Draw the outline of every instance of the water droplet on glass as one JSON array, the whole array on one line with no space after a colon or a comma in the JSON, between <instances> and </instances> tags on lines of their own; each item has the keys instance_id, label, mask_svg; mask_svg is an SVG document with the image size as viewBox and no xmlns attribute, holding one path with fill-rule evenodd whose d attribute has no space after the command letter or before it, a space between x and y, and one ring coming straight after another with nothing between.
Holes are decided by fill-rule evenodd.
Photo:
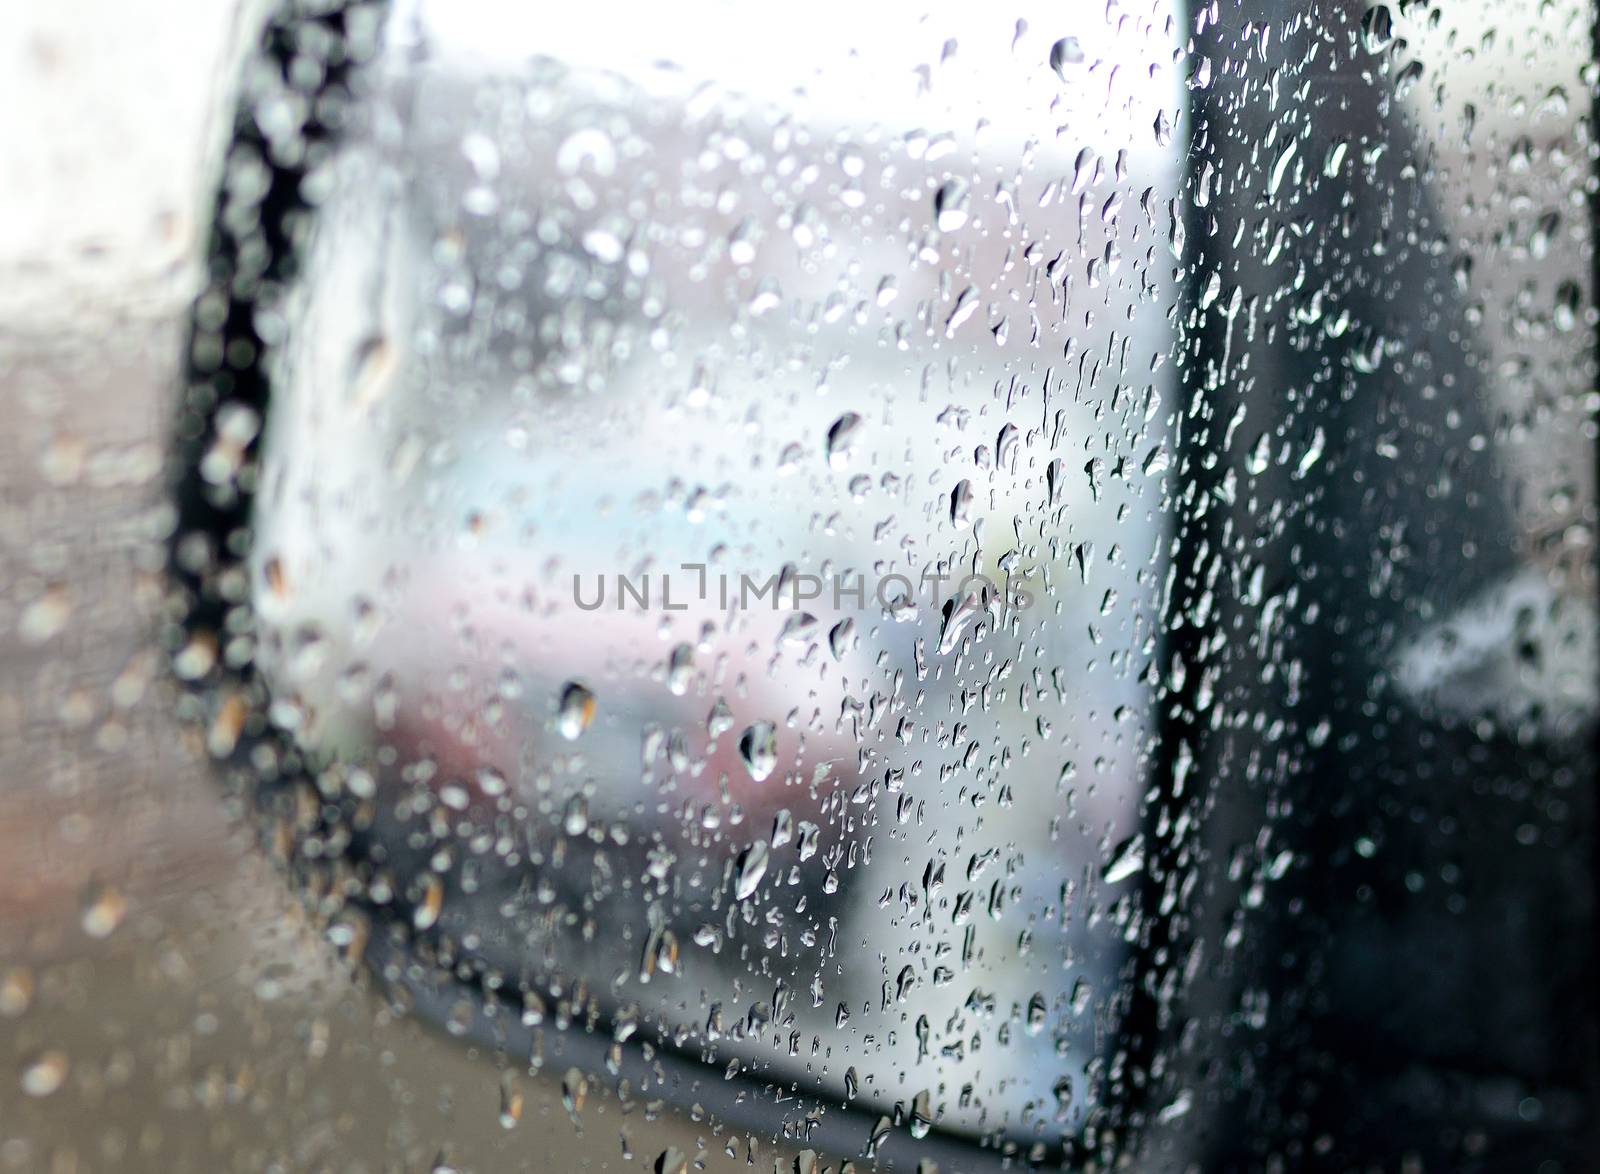
<instances>
[{"instance_id":1,"label":"water droplet on glass","mask_svg":"<svg viewBox=\"0 0 1600 1174\"><path fill-rule=\"evenodd\" d=\"M852 619L846 618L833 626L829 633L829 649L836 660L842 660L855 644L855 625Z\"/></svg>"},{"instance_id":2,"label":"water droplet on glass","mask_svg":"<svg viewBox=\"0 0 1600 1174\"><path fill-rule=\"evenodd\" d=\"M1157 113L1153 125L1155 140L1158 145L1164 147L1170 145L1172 137L1172 126L1170 117L1164 109Z\"/></svg>"},{"instance_id":3,"label":"water droplet on glass","mask_svg":"<svg viewBox=\"0 0 1600 1174\"><path fill-rule=\"evenodd\" d=\"M1076 37L1066 37L1058 40L1052 45L1049 56L1049 66L1063 81L1067 80L1067 72L1070 65L1081 63L1084 59L1084 54Z\"/></svg>"},{"instance_id":4,"label":"water droplet on glass","mask_svg":"<svg viewBox=\"0 0 1600 1174\"><path fill-rule=\"evenodd\" d=\"M40 596L23 609L17 623L17 633L24 643L35 646L47 642L62 631L70 620L73 610L71 598L63 586L53 586L44 591Z\"/></svg>"},{"instance_id":5,"label":"water droplet on glass","mask_svg":"<svg viewBox=\"0 0 1600 1174\"><path fill-rule=\"evenodd\" d=\"M744 729L739 742L739 751L747 771L752 779L757 782L765 781L773 772L777 763L776 732L774 724L761 720Z\"/></svg>"},{"instance_id":6,"label":"water droplet on glass","mask_svg":"<svg viewBox=\"0 0 1600 1174\"><path fill-rule=\"evenodd\" d=\"M1030 998L1027 1009L1026 1028L1029 1035L1037 1035L1043 1028L1047 1020L1048 1004L1042 992L1035 992Z\"/></svg>"},{"instance_id":7,"label":"water droplet on glass","mask_svg":"<svg viewBox=\"0 0 1600 1174\"><path fill-rule=\"evenodd\" d=\"M1391 13L1385 4L1378 4L1369 8L1364 15L1361 23L1363 44L1368 51L1374 53L1380 52L1390 44L1393 39L1393 31Z\"/></svg>"},{"instance_id":8,"label":"water droplet on glass","mask_svg":"<svg viewBox=\"0 0 1600 1174\"><path fill-rule=\"evenodd\" d=\"M950 504L950 518L953 524L959 526L968 523L971 519L971 510L973 498L973 488L970 480L962 479L951 493Z\"/></svg>"},{"instance_id":9,"label":"water droplet on glass","mask_svg":"<svg viewBox=\"0 0 1600 1174\"><path fill-rule=\"evenodd\" d=\"M588 805L585 797L581 794L570 797L563 813L563 829L569 837L582 835L587 831L589 824Z\"/></svg>"},{"instance_id":10,"label":"water droplet on glass","mask_svg":"<svg viewBox=\"0 0 1600 1174\"><path fill-rule=\"evenodd\" d=\"M443 883L438 876L430 873L423 878L421 897L414 906L412 918L414 927L419 930L424 931L432 928L437 922L441 913L444 894Z\"/></svg>"},{"instance_id":11,"label":"water droplet on glass","mask_svg":"<svg viewBox=\"0 0 1600 1174\"><path fill-rule=\"evenodd\" d=\"M859 415L853 412L846 412L837 418L828 430L825 449L829 465L834 468L842 468L847 464L858 439L863 421Z\"/></svg>"},{"instance_id":12,"label":"water droplet on glass","mask_svg":"<svg viewBox=\"0 0 1600 1174\"><path fill-rule=\"evenodd\" d=\"M956 332L979 308L980 298L975 288L969 286L959 294L945 326L946 337L953 337Z\"/></svg>"},{"instance_id":13,"label":"water droplet on glass","mask_svg":"<svg viewBox=\"0 0 1600 1174\"><path fill-rule=\"evenodd\" d=\"M1123 841L1115 848L1104 869L1103 878L1107 884L1115 884L1132 877L1143 869L1145 864L1145 841L1142 833L1137 833Z\"/></svg>"},{"instance_id":14,"label":"water droplet on glass","mask_svg":"<svg viewBox=\"0 0 1600 1174\"><path fill-rule=\"evenodd\" d=\"M1169 1123L1185 1116L1191 1108L1193 1103L1193 1094L1189 1089L1179 1091L1168 1103L1159 1110L1156 1118L1163 1123Z\"/></svg>"},{"instance_id":15,"label":"water droplet on glass","mask_svg":"<svg viewBox=\"0 0 1600 1174\"><path fill-rule=\"evenodd\" d=\"M580 683L572 682L566 685L561 695L557 715L557 728L561 735L570 740L575 740L588 728L595 714L596 702L594 695Z\"/></svg>"},{"instance_id":16,"label":"water droplet on glass","mask_svg":"<svg viewBox=\"0 0 1600 1174\"><path fill-rule=\"evenodd\" d=\"M1069 1111L1073 1093L1073 1087L1070 1078L1063 1076L1054 1083L1052 1091L1057 1103L1057 1117L1063 1117Z\"/></svg>"},{"instance_id":17,"label":"water droplet on glass","mask_svg":"<svg viewBox=\"0 0 1600 1174\"><path fill-rule=\"evenodd\" d=\"M0 974L0 1017L13 1018L24 1014L31 1004L35 986L32 972L22 967L13 967Z\"/></svg>"},{"instance_id":18,"label":"water droplet on glass","mask_svg":"<svg viewBox=\"0 0 1600 1174\"><path fill-rule=\"evenodd\" d=\"M20 1076L21 1088L26 1095L37 1098L47 1097L58 1091L64 1082L70 1066L66 1054L53 1048L39 1053L24 1064Z\"/></svg>"},{"instance_id":19,"label":"water droplet on glass","mask_svg":"<svg viewBox=\"0 0 1600 1174\"><path fill-rule=\"evenodd\" d=\"M1582 296L1581 290L1577 282L1570 280L1562 282L1557 288L1555 296L1554 324L1560 332L1570 332L1578 322Z\"/></svg>"},{"instance_id":20,"label":"water droplet on glass","mask_svg":"<svg viewBox=\"0 0 1600 1174\"><path fill-rule=\"evenodd\" d=\"M562 1078L561 1095L563 1106L575 1121L583 1110L588 1090L588 1079L578 1067L569 1067Z\"/></svg>"},{"instance_id":21,"label":"water droplet on glass","mask_svg":"<svg viewBox=\"0 0 1600 1174\"><path fill-rule=\"evenodd\" d=\"M755 893L766 873L769 859L769 850L765 841L759 840L754 842L741 852L736 863L735 895L737 900L745 900Z\"/></svg>"},{"instance_id":22,"label":"water droplet on glass","mask_svg":"<svg viewBox=\"0 0 1600 1174\"><path fill-rule=\"evenodd\" d=\"M694 659L694 651L691 645L684 643L676 646L670 653L667 672L667 683L669 691L678 696L682 696L687 690L693 675Z\"/></svg>"},{"instance_id":23,"label":"water droplet on glass","mask_svg":"<svg viewBox=\"0 0 1600 1174\"><path fill-rule=\"evenodd\" d=\"M84 932L93 938L102 939L109 937L120 925L126 913L126 901L116 889L107 885L95 883L86 892L81 914L81 922Z\"/></svg>"},{"instance_id":24,"label":"water droplet on glass","mask_svg":"<svg viewBox=\"0 0 1600 1174\"><path fill-rule=\"evenodd\" d=\"M520 1120L523 1109L524 1098L518 1081L512 1073L508 1072L502 1076L500 1091L500 1106L498 1118L500 1125L507 1130L514 1128Z\"/></svg>"},{"instance_id":25,"label":"water droplet on glass","mask_svg":"<svg viewBox=\"0 0 1600 1174\"><path fill-rule=\"evenodd\" d=\"M960 178L950 178L939 186L934 195L935 222L940 232L953 232L964 226L969 218L969 186Z\"/></svg>"}]
</instances>

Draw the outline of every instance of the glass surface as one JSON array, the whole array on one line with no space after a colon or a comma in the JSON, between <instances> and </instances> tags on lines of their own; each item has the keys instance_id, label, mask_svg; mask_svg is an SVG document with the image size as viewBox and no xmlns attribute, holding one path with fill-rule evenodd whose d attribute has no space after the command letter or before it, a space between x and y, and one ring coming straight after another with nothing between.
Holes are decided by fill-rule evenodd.
<instances>
[{"instance_id":1,"label":"glass surface","mask_svg":"<svg viewBox=\"0 0 1600 1174\"><path fill-rule=\"evenodd\" d=\"M1176 161L1163 132L1178 91L1168 10L1090 24L1063 50L1029 30L1042 16L974 14L905 36L913 15L884 9L845 46L826 42L746 73L740 46L816 35L822 14L659 13L618 35L586 19L530 26L445 4L395 10L319 180L315 231L281 315L249 573L273 717L371 818L355 850L399 913L508 985L645 1032L724 1070L964 1132L1059 1142L1096 1102L1115 1043L1150 711L1162 554ZM947 39L937 68L916 68Z\"/></svg>"},{"instance_id":2,"label":"glass surface","mask_svg":"<svg viewBox=\"0 0 1600 1174\"><path fill-rule=\"evenodd\" d=\"M1587 1170L1596 1151L1595 580L1594 11L1576 3L933 5L606 4L555 11L489 0L116 8L90 1L0 28L0 150L14 179L0 215L0 380L16 418L0 435L0 1013L0 1170L253 1170L1166 1169Z\"/></svg>"}]
</instances>

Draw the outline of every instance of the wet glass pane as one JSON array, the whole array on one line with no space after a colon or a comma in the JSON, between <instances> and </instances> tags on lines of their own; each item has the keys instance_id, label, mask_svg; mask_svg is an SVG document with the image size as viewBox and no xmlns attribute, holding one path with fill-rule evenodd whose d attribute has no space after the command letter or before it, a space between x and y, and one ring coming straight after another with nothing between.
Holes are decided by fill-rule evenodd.
<instances>
[{"instance_id":1,"label":"wet glass pane","mask_svg":"<svg viewBox=\"0 0 1600 1174\"><path fill-rule=\"evenodd\" d=\"M509 999L647 1034L722 1071L932 1126L1054 1143L1076 1131L1110 1076L1140 848L1138 800L1149 751L1168 454L1175 160L1154 127L1178 93L1168 12L1094 27L1069 51L1013 26L944 24L901 43L904 13L842 45L721 78L710 67L759 37L730 14L719 45L667 14L638 28L640 58L592 23L535 32L427 8L391 20L326 164L305 269L283 304L248 570L271 720L288 731L350 828L355 873L388 889L377 916L407 923ZM927 41L954 40L929 66Z\"/></svg>"},{"instance_id":2,"label":"wet glass pane","mask_svg":"<svg viewBox=\"0 0 1600 1174\"><path fill-rule=\"evenodd\" d=\"M1593 12L1579 5L1114 2L1088 6L618 4L551 12L488 0L264 4L208 15L175 1L171 33L94 7L17 33L15 76L57 119L0 129L23 174L0 230L0 374L22 410L6 449L3 738L10 883L0 1013L16 1072L0 1099L0 1168L30 1169L1181 1169L1582 1170L1595 1142L1595 393ZM164 98L121 104L126 59L149 57Z\"/></svg>"}]
</instances>

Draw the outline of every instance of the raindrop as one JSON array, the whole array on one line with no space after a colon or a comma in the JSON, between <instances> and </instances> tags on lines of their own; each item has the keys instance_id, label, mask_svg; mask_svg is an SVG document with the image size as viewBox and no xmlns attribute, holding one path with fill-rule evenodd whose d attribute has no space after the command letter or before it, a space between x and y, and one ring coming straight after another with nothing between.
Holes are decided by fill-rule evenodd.
<instances>
[{"instance_id":1,"label":"raindrop","mask_svg":"<svg viewBox=\"0 0 1600 1174\"><path fill-rule=\"evenodd\" d=\"M498 1118L500 1125L507 1130L514 1128L520 1120L522 1114L524 1099L520 1086L513 1074L507 1071L502 1077L500 1089L500 1106Z\"/></svg>"},{"instance_id":2,"label":"raindrop","mask_svg":"<svg viewBox=\"0 0 1600 1174\"><path fill-rule=\"evenodd\" d=\"M955 648L968 626L985 611L986 603L980 590L972 590L947 602L944 609L939 646L940 654L947 654Z\"/></svg>"},{"instance_id":3,"label":"raindrop","mask_svg":"<svg viewBox=\"0 0 1600 1174\"><path fill-rule=\"evenodd\" d=\"M1581 302L1581 289L1575 281L1565 280L1557 287L1555 297L1554 323L1558 330L1564 333L1573 330L1578 321Z\"/></svg>"},{"instance_id":4,"label":"raindrop","mask_svg":"<svg viewBox=\"0 0 1600 1174\"><path fill-rule=\"evenodd\" d=\"M830 466L837 469L845 466L848 462L858 439L863 421L859 415L853 412L846 412L837 418L828 430L826 440L826 454Z\"/></svg>"},{"instance_id":5,"label":"raindrop","mask_svg":"<svg viewBox=\"0 0 1600 1174\"><path fill-rule=\"evenodd\" d=\"M1043 1028L1046 1022L1048 1011L1048 1004L1042 992L1035 992L1030 998L1027 1009L1026 1029L1029 1035L1037 1035Z\"/></svg>"},{"instance_id":6,"label":"raindrop","mask_svg":"<svg viewBox=\"0 0 1600 1174\"><path fill-rule=\"evenodd\" d=\"M603 229L593 229L583 235L582 242L584 249L597 260L605 264L617 264L624 256L624 243L614 234Z\"/></svg>"},{"instance_id":7,"label":"raindrop","mask_svg":"<svg viewBox=\"0 0 1600 1174\"><path fill-rule=\"evenodd\" d=\"M558 148L555 161L557 170L565 176L575 176L586 164L595 175L603 178L612 175L616 167L617 155L614 143L604 131L596 127L587 127L576 131L567 137Z\"/></svg>"},{"instance_id":8,"label":"raindrop","mask_svg":"<svg viewBox=\"0 0 1600 1174\"><path fill-rule=\"evenodd\" d=\"M692 645L685 643L676 646L670 654L667 673L667 684L670 692L677 696L682 696L687 690L693 674L694 652Z\"/></svg>"},{"instance_id":9,"label":"raindrop","mask_svg":"<svg viewBox=\"0 0 1600 1174\"><path fill-rule=\"evenodd\" d=\"M818 849L820 836L820 827L808 821L800 821L800 835L797 845L797 854L800 861L804 861L814 856Z\"/></svg>"},{"instance_id":10,"label":"raindrop","mask_svg":"<svg viewBox=\"0 0 1600 1174\"><path fill-rule=\"evenodd\" d=\"M937 227L942 232L953 232L964 226L969 218L969 186L959 178L952 178L945 181L935 192L934 203Z\"/></svg>"},{"instance_id":11,"label":"raindrop","mask_svg":"<svg viewBox=\"0 0 1600 1174\"><path fill-rule=\"evenodd\" d=\"M582 835L587 831L589 824L588 806L586 798L580 793L569 798L563 814L563 829L569 837Z\"/></svg>"},{"instance_id":12,"label":"raindrop","mask_svg":"<svg viewBox=\"0 0 1600 1174\"><path fill-rule=\"evenodd\" d=\"M980 298L975 288L968 286L959 294L945 327L946 337L953 337L955 333L979 308Z\"/></svg>"},{"instance_id":13,"label":"raindrop","mask_svg":"<svg viewBox=\"0 0 1600 1174\"><path fill-rule=\"evenodd\" d=\"M583 1110L588 1090L588 1079L578 1067L569 1067L562 1078L561 1089L562 1105L575 1120Z\"/></svg>"},{"instance_id":14,"label":"raindrop","mask_svg":"<svg viewBox=\"0 0 1600 1174\"><path fill-rule=\"evenodd\" d=\"M1312 439L1297 465L1295 471L1296 478L1304 477L1323 455L1325 444L1325 433L1319 424L1314 430Z\"/></svg>"},{"instance_id":15,"label":"raindrop","mask_svg":"<svg viewBox=\"0 0 1600 1174\"><path fill-rule=\"evenodd\" d=\"M1291 139L1283 148L1275 159L1269 176L1267 192L1270 198L1275 194L1288 170L1290 164L1298 150L1299 143L1298 139Z\"/></svg>"},{"instance_id":16,"label":"raindrop","mask_svg":"<svg viewBox=\"0 0 1600 1174\"><path fill-rule=\"evenodd\" d=\"M950 504L950 517L953 524L959 526L970 522L973 497L973 488L970 480L962 479L951 493Z\"/></svg>"},{"instance_id":17,"label":"raindrop","mask_svg":"<svg viewBox=\"0 0 1600 1174\"><path fill-rule=\"evenodd\" d=\"M916 977L914 969L908 964L901 969L897 976L896 983L895 998L896 1002L904 1002L916 984Z\"/></svg>"},{"instance_id":18,"label":"raindrop","mask_svg":"<svg viewBox=\"0 0 1600 1174\"><path fill-rule=\"evenodd\" d=\"M1189 1089L1179 1091L1168 1103L1159 1110L1156 1118L1163 1123L1169 1123L1185 1116L1191 1109L1193 1102L1193 1094Z\"/></svg>"},{"instance_id":19,"label":"raindrop","mask_svg":"<svg viewBox=\"0 0 1600 1174\"><path fill-rule=\"evenodd\" d=\"M18 635L26 645L38 645L46 642L58 634L67 626L73 611L71 599L64 587L52 586L24 608L17 622Z\"/></svg>"},{"instance_id":20,"label":"raindrop","mask_svg":"<svg viewBox=\"0 0 1600 1174\"><path fill-rule=\"evenodd\" d=\"M1145 865L1145 841L1142 833L1136 833L1119 844L1114 850L1110 859L1104 867L1103 878L1107 884L1116 884L1133 876L1141 871Z\"/></svg>"},{"instance_id":21,"label":"raindrop","mask_svg":"<svg viewBox=\"0 0 1600 1174\"><path fill-rule=\"evenodd\" d=\"M842 660L854 645L855 641L855 625L853 619L847 618L832 626L829 635L829 649L836 660Z\"/></svg>"},{"instance_id":22,"label":"raindrop","mask_svg":"<svg viewBox=\"0 0 1600 1174\"><path fill-rule=\"evenodd\" d=\"M421 932L431 929L437 922L441 913L444 893L442 880L436 875L430 873L423 878L421 899L415 904L412 917L414 927Z\"/></svg>"},{"instance_id":23,"label":"raindrop","mask_svg":"<svg viewBox=\"0 0 1600 1174\"><path fill-rule=\"evenodd\" d=\"M766 873L769 859L769 851L766 841L758 840L749 845L739 856L736 865L735 895L737 900L745 900L755 893Z\"/></svg>"},{"instance_id":24,"label":"raindrop","mask_svg":"<svg viewBox=\"0 0 1600 1174\"><path fill-rule=\"evenodd\" d=\"M570 682L564 688L560 698L557 716L557 728L561 735L569 740L576 740L588 728L595 714L596 702L594 695L582 685L576 682Z\"/></svg>"},{"instance_id":25,"label":"raindrop","mask_svg":"<svg viewBox=\"0 0 1600 1174\"><path fill-rule=\"evenodd\" d=\"M1397 97L1405 98L1420 79L1425 71L1425 66L1421 60L1413 60L1403 67L1395 77L1394 86L1394 91Z\"/></svg>"},{"instance_id":26,"label":"raindrop","mask_svg":"<svg viewBox=\"0 0 1600 1174\"><path fill-rule=\"evenodd\" d=\"M1073 1088L1070 1078L1063 1076L1054 1083L1052 1091L1056 1100L1058 1117L1064 1117L1069 1110L1072 1098Z\"/></svg>"},{"instance_id":27,"label":"raindrop","mask_svg":"<svg viewBox=\"0 0 1600 1174\"><path fill-rule=\"evenodd\" d=\"M893 1122L891 1118L882 1114L875 1122L870 1133L868 1142L863 1156L870 1161L876 1158L878 1151L890 1134L893 1128Z\"/></svg>"},{"instance_id":28,"label":"raindrop","mask_svg":"<svg viewBox=\"0 0 1600 1174\"><path fill-rule=\"evenodd\" d=\"M746 728L739 739L739 752L748 773L755 782L764 782L773 772L777 764L776 731L772 722L759 721Z\"/></svg>"},{"instance_id":29,"label":"raindrop","mask_svg":"<svg viewBox=\"0 0 1600 1174\"><path fill-rule=\"evenodd\" d=\"M13 967L4 972L0 977L0 1015L10 1019L19 1016L26 1012L31 1004L35 986L32 973L23 967Z\"/></svg>"},{"instance_id":30,"label":"raindrop","mask_svg":"<svg viewBox=\"0 0 1600 1174\"><path fill-rule=\"evenodd\" d=\"M1385 4L1378 4L1369 8L1364 15L1361 23L1363 44L1368 51L1374 53L1380 52L1388 46L1393 39L1393 31L1391 13Z\"/></svg>"},{"instance_id":31,"label":"raindrop","mask_svg":"<svg viewBox=\"0 0 1600 1174\"><path fill-rule=\"evenodd\" d=\"M1063 81L1067 80L1067 66L1080 63L1084 60L1084 54L1076 37L1066 37L1058 40L1052 45L1049 56L1049 66Z\"/></svg>"},{"instance_id":32,"label":"raindrop","mask_svg":"<svg viewBox=\"0 0 1600 1174\"><path fill-rule=\"evenodd\" d=\"M90 885L86 893L81 914L81 922L84 932L94 939L106 939L121 925L126 913L126 901L118 890L108 885L95 883Z\"/></svg>"},{"instance_id":33,"label":"raindrop","mask_svg":"<svg viewBox=\"0 0 1600 1174\"><path fill-rule=\"evenodd\" d=\"M1326 153L1323 165L1323 175L1330 178L1338 176L1348 152L1349 144L1348 138L1342 137L1333 142Z\"/></svg>"},{"instance_id":34,"label":"raindrop","mask_svg":"<svg viewBox=\"0 0 1600 1174\"><path fill-rule=\"evenodd\" d=\"M758 285L748 305L749 312L755 317L761 317L775 309L782 303L782 290L776 281L770 277L763 279Z\"/></svg>"},{"instance_id":35,"label":"raindrop","mask_svg":"<svg viewBox=\"0 0 1600 1174\"><path fill-rule=\"evenodd\" d=\"M1529 247L1532 258L1542 259L1547 256L1552 241L1561 225L1559 212L1549 211L1539 217L1530 238Z\"/></svg>"},{"instance_id":36,"label":"raindrop","mask_svg":"<svg viewBox=\"0 0 1600 1174\"><path fill-rule=\"evenodd\" d=\"M1268 433L1264 432L1259 435L1245 461L1245 468L1252 476L1258 476L1264 473L1270 467L1271 449L1271 437Z\"/></svg>"},{"instance_id":37,"label":"raindrop","mask_svg":"<svg viewBox=\"0 0 1600 1174\"><path fill-rule=\"evenodd\" d=\"M1070 1005L1073 1015L1081 1017L1088 1010L1093 994L1091 985L1083 978L1075 979L1070 998Z\"/></svg>"},{"instance_id":38,"label":"raindrop","mask_svg":"<svg viewBox=\"0 0 1600 1174\"><path fill-rule=\"evenodd\" d=\"M66 1055L61 1050L49 1049L38 1054L24 1065L20 1078L21 1087L26 1095L37 1098L47 1097L59 1090L67 1076L69 1065Z\"/></svg>"}]
</instances>

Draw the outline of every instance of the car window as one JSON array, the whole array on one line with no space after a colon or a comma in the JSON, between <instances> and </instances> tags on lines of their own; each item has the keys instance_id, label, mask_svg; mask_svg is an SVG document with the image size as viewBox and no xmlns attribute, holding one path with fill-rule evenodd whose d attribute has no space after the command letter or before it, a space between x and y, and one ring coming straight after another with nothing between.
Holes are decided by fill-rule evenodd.
<instances>
[{"instance_id":1,"label":"car window","mask_svg":"<svg viewBox=\"0 0 1600 1174\"><path fill-rule=\"evenodd\" d=\"M19 514L7 741L56 797L75 844L116 844L115 780L183 776L186 819L91 860L23 861L18 879L72 891L66 939L23 928L0 1008L16 1029L18 1130L0 1161L163 1168L653 1168L719 1163L900 1168L1581 1168L1593 1088L1594 362L1590 12L1577 6L1265 5L1132 0L1088 7L625 5L549 13L483 0L255 6L205 27L214 93L155 190L193 182L163 253L137 226L109 272L16 238L12 379L38 415L43 458L18 447ZM126 336L148 439L115 462L59 425L112 400L97 312ZM41 69L108 19L22 41ZM89 213L29 199L18 221L58 229ZM115 1108L100 1138L65 1131L82 1103ZM170 143L177 114L126 115ZM136 586L94 584L96 550Z\"/></svg>"}]
</instances>

